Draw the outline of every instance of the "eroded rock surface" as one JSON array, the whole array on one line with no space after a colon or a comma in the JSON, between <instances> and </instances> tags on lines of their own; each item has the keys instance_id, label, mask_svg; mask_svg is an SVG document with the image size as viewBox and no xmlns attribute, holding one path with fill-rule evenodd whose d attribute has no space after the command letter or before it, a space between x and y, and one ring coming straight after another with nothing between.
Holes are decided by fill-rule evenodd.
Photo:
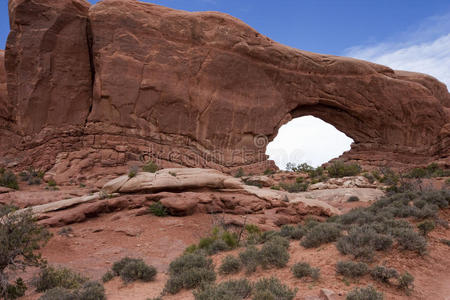
<instances>
[{"instance_id":1,"label":"eroded rock surface","mask_svg":"<svg viewBox=\"0 0 450 300\"><path fill-rule=\"evenodd\" d=\"M152 159L164 166L204 167L227 171L242 167L252 170L261 170L269 166L264 153L267 143L275 137L280 126L296 116L313 115L335 126L355 140L350 151L344 154L343 159L355 160L365 165L415 166L435 161L450 166L450 96L445 85L425 74L395 71L384 66L355 59L310 53L281 45L260 34L241 21L225 14L213 12L190 13L132 0L106 0L91 6L82 0L59 0L56 5L48 0L11 0L9 8L12 27L6 50L6 66L11 119L18 140L12 140L2 159L20 167L31 164L44 167L62 178L76 179L94 168L116 167L135 161ZM2 100L0 110L5 111ZM6 125L2 123L2 133Z\"/></svg>"}]
</instances>

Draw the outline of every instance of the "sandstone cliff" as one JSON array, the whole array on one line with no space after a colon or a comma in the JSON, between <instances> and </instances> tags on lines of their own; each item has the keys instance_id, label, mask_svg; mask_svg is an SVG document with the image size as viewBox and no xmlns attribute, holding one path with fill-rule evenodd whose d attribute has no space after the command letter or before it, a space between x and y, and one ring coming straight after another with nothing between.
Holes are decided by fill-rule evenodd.
<instances>
[{"instance_id":1,"label":"sandstone cliff","mask_svg":"<svg viewBox=\"0 0 450 300\"><path fill-rule=\"evenodd\" d=\"M10 0L11 33L8 39L5 60L8 88L8 102L0 95L1 131L8 127L18 138L2 137L8 147L1 148L4 162L25 166L31 164L76 177L82 170L97 166L105 167L125 164L129 161L153 158L163 165L172 166L209 167L225 171L242 166L261 169L268 165L264 154L266 144L275 137L280 126L293 118L308 115L316 116L333 125L355 140L351 150L343 155L343 159L357 160L364 165L390 165L402 167L438 162L450 166L450 95L445 85L425 74L395 71L387 67L355 59L310 53L281 45L260 34L239 20L225 14L213 12L191 13L131 0L105 0L93 6L82 0L61 0L56 4L49 0Z\"/></svg>"}]
</instances>

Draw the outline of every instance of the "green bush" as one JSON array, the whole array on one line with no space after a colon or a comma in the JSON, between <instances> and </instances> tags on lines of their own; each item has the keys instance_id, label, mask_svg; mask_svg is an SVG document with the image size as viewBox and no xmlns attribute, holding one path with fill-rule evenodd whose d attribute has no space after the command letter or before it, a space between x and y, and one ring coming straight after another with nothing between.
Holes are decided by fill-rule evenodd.
<instances>
[{"instance_id":1,"label":"green bush","mask_svg":"<svg viewBox=\"0 0 450 300\"><path fill-rule=\"evenodd\" d=\"M103 285L96 281L87 281L82 287L82 288L75 291L76 299L81 300L106 300L105 291Z\"/></svg>"},{"instance_id":2,"label":"green bush","mask_svg":"<svg viewBox=\"0 0 450 300\"><path fill-rule=\"evenodd\" d=\"M134 166L133 166L129 168L128 175L129 178L132 178L136 176L139 170L138 171L138 167Z\"/></svg>"},{"instance_id":3,"label":"green bush","mask_svg":"<svg viewBox=\"0 0 450 300\"><path fill-rule=\"evenodd\" d=\"M261 279L255 283L254 287L254 291L253 300L293 300L297 292L297 289L291 289L287 286L282 284L279 279L274 277L266 278Z\"/></svg>"},{"instance_id":4,"label":"green bush","mask_svg":"<svg viewBox=\"0 0 450 300\"><path fill-rule=\"evenodd\" d=\"M356 288L349 292L346 298L346 300L383 300L383 294L371 286L368 286L364 288Z\"/></svg>"},{"instance_id":5,"label":"green bush","mask_svg":"<svg viewBox=\"0 0 450 300\"><path fill-rule=\"evenodd\" d=\"M212 242L208 247L204 248L210 256L211 255L216 254L220 252L229 250L231 249L227 244L226 242L220 239L215 239L217 240L213 240ZM201 246L200 249L202 249Z\"/></svg>"},{"instance_id":6,"label":"green bush","mask_svg":"<svg viewBox=\"0 0 450 300\"><path fill-rule=\"evenodd\" d=\"M3 186L9 188L18 190L19 188L16 175L12 172L11 171L0 168L0 186Z\"/></svg>"},{"instance_id":7,"label":"green bush","mask_svg":"<svg viewBox=\"0 0 450 300\"><path fill-rule=\"evenodd\" d=\"M399 288L407 292L408 295L413 288L414 278L410 273L406 272L402 274L401 274L398 279L399 284Z\"/></svg>"},{"instance_id":8,"label":"green bush","mask_svg":"<svg viewBox=\"0 0 450 300\"><path fill-rule=\"evenodd\" d=\"M241 168L239 168L235 175L236 178L239 178L245 175L243 169Z\"/></svg>"},{"instance_id":9,"label":"green bush","mask_svg":"<svg viewBox=\"0 0 450 300\"><path fill-rule=\"evenodd\" d=\"M102 281L106 283L107 282L111 280L115 277L115 275L113 271L107 271L102 277Z\"/></svg>"},{"instance_id":10,"label":"green bush","mask_svg":"<svg viewBox=\"0 0 450 300\"><path fill-rule=\"evenodd\" d=\"M72 291L68 289L57 287L49 290L44 293L39 299L40 300L78 300Z\"/></svg>"},{"instance_id":11,"label":"green bush","mask_svg":"<svg viewBox=\"0 0 450 300\"><path fill-rule=\"evenodd\" d=\"M148 162L142 167L142 171L151 173L155 173L159 168L156 163L152 162L154 161L150 161Z\"/></svg>"},{"instance_id":12,"label":"green bush","mask_svg":"<svg viewBox=\"0 0 450 300\"><path fill-rule=\"evenodd\" d=\"M22 181L27 182L28 185L37 185L41 184L42 179L45 174L43 171L37 171L32 167L31 166L28 170L22 171L19 175Z\"/></svg>"},{"instance_id":13,"label":"green bush","mask_svg":"<svg viewBox=\"0 0 450 300\"><path fill-rule=\"evenodd\" d=\"M361 200L356 196L350 196L347 200L347 202L357 202Z\"/></svg>"},{"instance_id":14,"label":"green bush","mask_svg":"<svg viewBox=\"0 0 450 300\"><path fill-rule=\"evenodd\" d=\"M309 230L302 241L301 240L301 245L306 248L310 248L317 247L323 244L336 241L336 240L341 234L341 230L338 224L334 223L320 223Z\"/></svg>"},{"instance_id":15,"label":"green bush","mask_svg":"<svg viewBox=\"0 0 450 300\"><path fill-rule=\"evenodd\" d=\"M291 225L283 225L282 227L281 225L280 235L283 237L285 237L296 240L300 240L303 236L305 232L301 227L300 225L299 225L295 227Z\"/></svg>"},{"instance_id":16,"label":"green bush","mask_svg":"<svg viewBox=\"0 0 450 300\"><path fill-rule=\"evenodd\" d=\"M257 248L253 246L249 246L243 251L239 253L239 257L242 263L246 270L246 273L249 274L255 272L259 263L260 259L259 258L259 252Z\"/></svg>"},{"instance_id":17,"label":"green bush","mask_svg":"<svg viewBox=\"0 0 450 300\"><path fill-rule=\"evenodd\" d=\"M308 183L302 183L296 182L292 183L280 182L279 185L281 188L290 193L296 193L306 191L308 188Z\"/></svg>"},{"instance_id":18,"label":"green bush","mask_svg":"<svg viewBox=\"0 0 450 300\"><path fill-rule=\"evenodd\" d=\"M339 261L336 265L336 272L346 277L356 278L357 277L363 276L369 272L369 269L367 264L361 262L345 261Z\"/></svg>"},{"instance_id":19,"label":"green bush","mask_svg":"<svg viewBox=\"0 0 450 300\"><path fill-rule=\"evenodd\" d=\"M399 275L396 269L384 267L385 266L376 266L371 270L370 274L373 279L377 281L385 283L389 283L390 278L397 278Z\"/></svg>"},{"instance_id":20,"label":"green bush","mask_svg":"<svg viewBox=\"0 0 450 300\"><path fill-rule=\"evenodd\" d=\"M60 287L56 287L49 290L43 295L38 300L106 300L105 291L103 285L95 281L88 281L80 289L72 290Z\"/></svg>"},{"instance_id":21,"label":"green bush","mask_svg":"<svg viewBox=\"0 0 450 300\"><path fill-rule=\"evenodd\" d=\"M0 287L0 295L3 295L4 299L16 299L24 296L27 289L27 288L22 278L18 278L13 284L8 283L6 286L6 291L2 291L3 287Z\"/></svg>"},{"instance_id":22,"label":"green bush","mask_svg":"<svg viewBox=\"0 0 450 300\"><path fill-rule=\"evenodd\" d=\"M329 176L332 177L337 178L349 176L354 176L358 175L361 171L362 170L360 166L358 164L354 163L346 163L339 161L335 161L337 162L334 162L326 168L327 171Z\"/></svg>"},{"instance_id":23,"label":"green bush","mask_svg":"<svg viewBox=\"0 0 450 300\"><path fill-rule=\"evenodd\" d=\"M291 270L293 273L295 277L300 278L306 277L310 277L315 280L319 279L320 273L320 269L318 268L312 268L309 264L305 262L300 262L302 263L297 263L292 266Z\"/></svg>"},{"instance_id":24,"label":"green bush","mask_svg":"<svg viewBox=\"0 0 450 300\"><path fill-rule=\"evenodd\" d=\"M262 247L259 253L259 257L260 263L264 268L273 267L281 268L286 266L289 259L289 254L286 246L280 243L276 242L272 240L273 241L266 242Z\"/></svg>"},{"instance_id":25,"label":"green bush","mask_svg":"<svg viewBox=\"0 0 450 300\"><path fill-rule=\"evenodd\" d=\"M238 245L238 237L236 233L234 232L224 231L221 236L221 238L227 245L230 249L233 249L237 247Z\"/></svg>"},{"instance_id":26,"label":"green bush","mask_svg":"<svg viewBox=\"0 0 450 300\"><path fill-rule=\"evenodd\" d=\"M262 234L260 229L256 225L252 224L247 224L245 227L245 228L247 235L246 240L247 244L256 244L261 242L261 236Z\"/></svg>"},{"instance_id":27,"label":"green bush","mask_svg":"<svg viewBox=\"0 0 450 300\"><path fill-rule=\"evenodd\" d=\"M427 220L422 222L417 225L418 228L420 233L424 236L427 236L429 232L430 232L435 229L435 224L434 222L430 220Z\"/></svg>"},{"instance_id":28,"label":"green bush","mask_svg":"<svg viewBox=\"0 0 450 300\"><path fill-rule=\"evenodd\" d=\"M231 255L227 255L222 261L222 263L219 269L219 273L224 274L232 274L237 273L241 270L242 266L241 261L237 258Z\"/></svg>"},{"instance_id":29,"label":"green bush","mask_svg":"<svg viewBox=\"0 0 450 300\"><path fill-rule=\"evenodd\" d=\"M156 269L152 266L148 266L142 259L132 259L131 261L124 265L122 269L120 270L119 274L123 281L127 283L136 281L141 280L139 281L147 282L152 281L155 277L157 273Z\"/></svg>"},{"instance_id":30,"label":"green bush","mask_svg":"<svg viewBox=\"0 0 450 300\"><path fill-rule=\"evenodd\" d=\"M38 277L34 281L34 283L38 292L46 291L54 288L58 287L66 289L76 289L80 287L88 279L81 275L72 271L72 270L65 268L55 268L50 266L40 270Z\"/></svg>"},{"instance_id":31,"label":"green bush","mask_svg":"<svg viewBox=\"0 0 450 300\"><path fill-rule=\"evenodd\" d=\"M171 262L169 266L169 273L170 277L167 282L164 290L172 294L176 294L181 288L195 288L203 284L207 284L215 281L216 277L214 270L214 266L211 259L207 258L203 255L196 253L185 254Z\"/></svg>"},{"instance_id":32,"label":"green bush","mask_svg":"<svg viewBox=\"0 0 450 300\"><path fill-rule=\"evenodd\" d=\"M252 292L252 286L250 282L246 279L241 279L239 280L232 280L223 282L216 285L208 285L200 288L194 292L195 300L233 300L248 299Z\"/></svg>"},{"instance_id":33,"label":"green bush","mask_svg":"<svg viewBox=\"0 0 450 300\"><path fill-rule=\"evenodd\" d=\"M45 261L36 252L47 242L51 235L43 226L37 224L36 220L31 211L27 210L21 213L17 212L15 207L4 205L0 205L0 294L0 298L8 295L19 295L23 289L23 281L19 280L12 284L9 283L9 275L16 270L20 270L24 271L27 266L34 266L36 267L44 265Z\"/></svg>"},{"instance_id":34,"label":"green bush","mask_svg":"<svg viewBox=\"0 0 450 300\"><path fill-rule=\"evenodd\" d=\"M349 234L338 239L336 246L340 253L345 254L343 255L352 254L356 258L362 258L370 261L373 257L375 251L381 251L389 249L393 245L393 240L390 236L382 234L377 233L372 226L368 225L362 225L364 226L350 228Z\"/></svg>"},{"instance_id":35,"label":"green bush","mask_svg":"<svg viewBox=\"0 0 450 300\"><path fill-rule=\"evenodd\" d=\"M168 215L167 209L164 207L162 203L158 201L159 202L152 203L149 207L149 212L154 215L160 217L164 217Z\"/></svg>"},{"instance_id":36,"label":"green bush","mask_svg":"<svg viewBox=\"0 0 450 300\"><path fill-rule=\"evenodd\" d=\"M422 236L416 232L411 229L398 229L396 230L395 230L393 234L394 234L399 244L403 250L407 250L414 251L422 255L426 253L427 245L426 239Z\"/></svg>"}]
</instances>

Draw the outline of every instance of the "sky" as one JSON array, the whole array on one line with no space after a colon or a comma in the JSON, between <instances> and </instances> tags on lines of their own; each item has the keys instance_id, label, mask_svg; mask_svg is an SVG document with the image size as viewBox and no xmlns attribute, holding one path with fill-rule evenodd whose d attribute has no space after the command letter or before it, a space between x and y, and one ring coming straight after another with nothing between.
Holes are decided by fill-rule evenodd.
<instances>
[{"instance_id":1,"label":"sky","mask_svg":"<svg viewBox=\"0 0 450 300\"><path fill-rule=\"evenodd\" d=\"M320 53L355 57L383 64L398 69L427 73L450 86L450 0L339 0L281 0L277 1L259 0L153 0L148 2L190 11L218 11L227 13L242 20L263 34L278 42L300 49ZM349 149L351 140L332 126L314 118L309 117L301 120L293 120L282 127L274 141L269 146L267 152L280 168L285 166L285 161L300 163L307 162L316 166L332 158ZM7 5L7 0L0 0L0 49L4 49L9 28ZM322 143L328 141L327 146ZM328 149L325 154L323 149Z\"/></svg>"}]
</instances>

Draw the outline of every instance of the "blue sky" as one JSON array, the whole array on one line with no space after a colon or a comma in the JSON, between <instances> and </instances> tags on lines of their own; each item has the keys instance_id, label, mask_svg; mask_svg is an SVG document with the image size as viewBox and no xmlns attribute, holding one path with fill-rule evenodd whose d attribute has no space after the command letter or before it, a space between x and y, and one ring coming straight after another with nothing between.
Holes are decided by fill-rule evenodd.
<instances>
[{"instance_id":1,"label":"blue sky","mask_svg":"<svg viewBox=\"0 0 450 300\"><path fill-rule=\"evenodd\" d=\"M450 82L450 0L444 0L287 0L283 1L253 0L168 0L164 1L154 0L149 2L190 11L221 11L232 15L247 23L258 31L274 40L292 47L319 53L349 56L368 60L387 65L393 68L421 72L431 74L449 86ZM283 168L285 161L306 162L317 165L349 149L350 139L338 134L335 128L323 122L310 118L303 121L291 122L281 128L278 136L269 147L268 154ZM4 49L9 28L7 5L7 0L0 0L0 49ZM317 144L316 148L308 148L307 145ZM326 153L322 153L324 149L331 149ZM323 144L324 140L330 143Z\"/></svg>"}]
</instances>

